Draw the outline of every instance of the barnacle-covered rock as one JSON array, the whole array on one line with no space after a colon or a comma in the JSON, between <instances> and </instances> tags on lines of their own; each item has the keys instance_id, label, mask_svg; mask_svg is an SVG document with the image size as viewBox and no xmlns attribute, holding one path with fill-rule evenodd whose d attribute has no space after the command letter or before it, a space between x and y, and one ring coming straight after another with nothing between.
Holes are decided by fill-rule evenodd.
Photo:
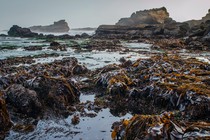
<instances>
[{"instance_id":1,"label":"barnacle-covered rock","mask_svg":"<svg viewBox=\"0 0 210 140\"><path fill-rule=\"evenodd\" d=\"M30 90L26 88L21 85L17 84L12 84L14 85L9 86L6 91L6 102L18 110L19 113L25 114L32 117L37 117L41 112L41 108L42 106L40 102L37 94L34 90Z\"/></svg>"},{"instance_id":2,"label":"barnacle-covered rock","mask_svg":"<svg viewBox=\"0 0 210 140\"><path fill-rule=\"evenodd\" d=\"M12 125L12 123L11 123L8 111L6 107L6 103L2 96L3 96L1 92L0 93L0 139L3 139L4 132L8 131L11 127Z\"/></svg>"}]
</instances>

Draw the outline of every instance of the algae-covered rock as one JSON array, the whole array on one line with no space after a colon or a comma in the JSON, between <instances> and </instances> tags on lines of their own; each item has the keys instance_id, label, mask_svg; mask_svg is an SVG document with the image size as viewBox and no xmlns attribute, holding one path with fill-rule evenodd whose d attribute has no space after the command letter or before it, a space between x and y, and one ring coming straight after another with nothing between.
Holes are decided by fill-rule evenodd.
<instances>
[{"instance_id":1,"label":"algae-covered rock","mask_svg":"<svg viewBox=\"0 0 210 140\"><path fill-rule=\"evenodd\" d=\"M201 122L187 122L183 123L182 121L176 119L175 116L177 114L170 112L165 112L160 115L137 115L133 116L130 120L123 120L119 123L115 123L113 128L112 137L114 139L134 140L147 139L175 139L179 140L184 139L207 139L210 137L209 133L210 131L209 127L209 123Z\"/></svg>"},{"instance_id":2,"label":"algae-covered rock","mask_svg":"<svg viewBox=\"0 0 210 140\"><path fill-rule=\"evenodd\" d=\"M0 139L3 139L4 135L4 132L8 131L11 127L12 125L12 121L11 123L10 117L8 111L6 107L6 103L2 96L3 96L1 92L0 93Z\"/></svg>"},{"instance_id":3,"label":"algae-covered rock","mask_svg":"<svg viewBox=\"0 0 210 140\"><path fill-rule=\"evenodd\" d=\"M80 93L75 84L70 80L68 80L64 78L55 78L47 76L43 76L41 77L37 77L33 82L31 85L31 89L32 88L37 92L39 97L41 100L42 104L43 104L51 108L56 110L61 113L66 110L66 108L74 103L79 101L79 97Z\"/></svg>"},{"instance_id":4,"label":"algae-covered rock","mask_svg":"<svg viewBox=\"0 0 210 140\"><path fill-rule=\"evenodd\" d=\"M127 76L125 72L121 71L115 71L113 72L108 72L101 75L98 79L96 83L98 85L106 88L107 92L108 93L114 95L120 95L124 96L125 94L128 90L128 85L131 85L132 84L132 80Z\"/></svg>"}]
</instances>

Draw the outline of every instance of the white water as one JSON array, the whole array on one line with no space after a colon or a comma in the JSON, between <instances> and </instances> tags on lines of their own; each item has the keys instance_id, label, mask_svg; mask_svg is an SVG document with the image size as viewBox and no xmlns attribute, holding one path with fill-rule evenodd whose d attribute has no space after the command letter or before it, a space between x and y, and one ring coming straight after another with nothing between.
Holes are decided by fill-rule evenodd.
<instances>
[{"instance_id":1,"label":"white water","mask_svg":"<svg viewBox=\"0 0 210 140\"><path fill-rule=\"evenodd\" d=\"M149 52L150 50L150 46L152 45L138 44L137 43L134 45L139 47L137 48L132 48L130 44L126 44L122 43L125 47L125 49L128 48L132 49L134 51L123 53L119 52L97 51L84 51L78 52L73 48L69 47L68 46L67 51L61 51L57 50L57 51L49 49L48 50L49 44L50 43L43 41L45 40L39 40L23 38L5 37L0 37L0 47L3 47L7 49L0 49L0 60L2 59L27 56L32 56L42 54L53 54L55 53L59 55L58 57L36 58L33 59L36 61L34 64L41 63L49 63L54 61L55 60L60 60L66 57L76 57L79 61L81 63L88 67L90 69L94 69L102 67L106 65L115 63L118 64L120 63L119 60L122 57L127 58L125 59L135 60L139 58L149 58L149 56L145 54L141 54L136 51L145 51ZM41 49L43 50L30 51L23 49L25 48L22 48L27 46L45 46ZM88 40L81 39L79 40L72 40L77 42L80 44ZM15 48L11 50L9 48L12 46L16 47ZM64 43L66 42L61 41L60 42L60 43Z\"/></svg>"}]
</instances>

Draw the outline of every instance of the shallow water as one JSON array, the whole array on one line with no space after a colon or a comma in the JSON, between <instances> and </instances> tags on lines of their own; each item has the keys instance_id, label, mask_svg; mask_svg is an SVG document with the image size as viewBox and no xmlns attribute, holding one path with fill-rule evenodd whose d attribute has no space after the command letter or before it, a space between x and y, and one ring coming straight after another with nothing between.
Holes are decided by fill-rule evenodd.
<instances>
[{"instance_id":1,"label":"shallow water","mask_svg":"<svg viewBox=\"0 0 210 140\"><path fill-rule=\"evenodd\" d=\"M26 134L25 134L12 131L11 130L6 140L17 139L26 140L30 139L45 140L47 139L52 140L83 140L103 140L101 139L107 140L111 139L111 127L114 122L124 119L129 119L133 116L132 115L128 113L125 115L120 117L118 116L114 116L110 113L110 109L106 108L107 109L103 109L97 113L97 116L92 118L88 117L80 117L80 123L76 125L71 124L71 120L73 116L73 115L70 116L65 119L61 119L57 118L58 119L40 120L38 123L34 131ZM95 95L84 95L82 94L79 101L84 102L89 101L93 102L95 97ZM94 111L90 111L86 110L86 112L91 113L95 113ZM79 114L77 111L75 114Z\"/></svg>"}]
</instances>

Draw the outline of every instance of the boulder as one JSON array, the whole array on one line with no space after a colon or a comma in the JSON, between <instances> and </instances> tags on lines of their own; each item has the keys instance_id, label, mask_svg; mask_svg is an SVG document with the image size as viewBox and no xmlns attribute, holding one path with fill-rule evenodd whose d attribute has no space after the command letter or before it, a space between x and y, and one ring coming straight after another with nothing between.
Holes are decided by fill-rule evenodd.
<instances>
[{"instance_id":1,"label":"boulder","mask_svg":"<svg viewBox=\"0 0 210 140\"><path fill-rule=\"evenodd\" d=\"M8 35L14 37L35 37L39 35L36 33L31 32L31 30L27 28L22 28L16 25L13 25L8 32Z\"/></svg>"},{"instance_id":2,"label":"boulder","mask_svg":"<svg viewBox=\"0 0 210 140\"><path fill-rule=\"evenodd\" d=\"M38 97L37 93L33 90L30 90L26 88L21 85L18 84L14 84L10 86L6 89L6 102L12 106L17 109L17 111L23 114L25 114L32 117L37 117L41 112L41 104L38 98Z\"/></svg>"},{"instance_id":3,"label":"boulder","mask_svg":"<svg viewBox=\"0 0 210 140\"><path fill-rule=\"evenodd\" d=\"M50 25L44 26L34 26L28 28L35 32L53 32L57 33L68 32L70 29L67 22L64 20L59 20L61 21L53 22L55 23Z\"/></svg>"}]
</instances>

